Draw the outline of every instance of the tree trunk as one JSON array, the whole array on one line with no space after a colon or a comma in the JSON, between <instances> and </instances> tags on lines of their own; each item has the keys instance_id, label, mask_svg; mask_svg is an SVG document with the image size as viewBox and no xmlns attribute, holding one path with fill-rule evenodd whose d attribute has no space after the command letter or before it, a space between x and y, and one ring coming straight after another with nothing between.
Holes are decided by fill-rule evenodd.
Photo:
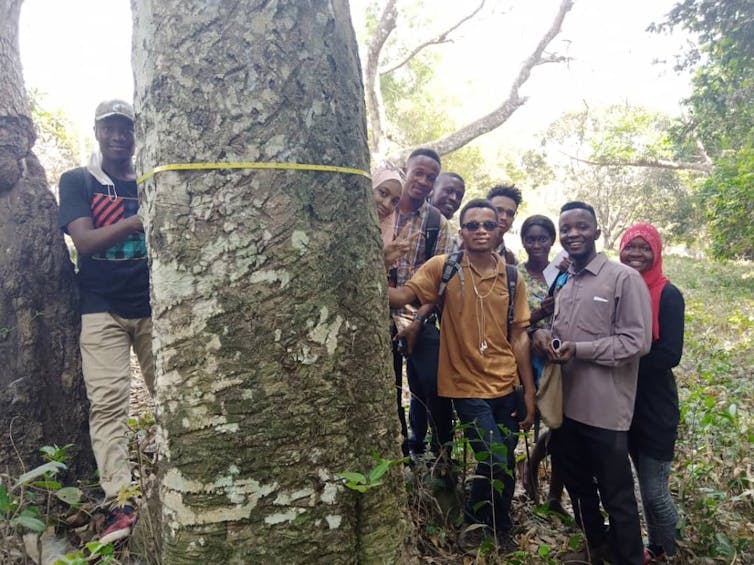
<instances>
[{"instance_id":1,"label":"tree trunk","mask_svg":"<svg viewBox=\"0 0 754 565\"><path fill-rule=\"evenodd\" d=\"M21 72L18 45L18 20L22 0L1 0L0 5L0 240L2 247L0 254L0 391L0 460L4 469L14 473L25 467L39 463L39 447L48 444L73 444L73 471L79 476L93 469L93 460L89 443L86 393L81 373L78 343L79 319L74 269L57 222L57 204L47 185L44 171L31 149L35 138Z\"/></svg>"},{"instance_id":2,"label":"tree trunk","mask_svg":"<svg viewBox=\"0 0 754 565\"><path fill-rule=\"evenodd\" d=\"M340 172L240 169L160 172L142 184L151 265L162 505L162 556L164 563L387 563L399 561L403 545L405 503L400 474L395 468L381 485L361 494L344 488L336 473L372 468L371 451L391 460L400 458L387 329L388 316L379 235L366 177ZM369 170L363 96L356 45L346 1L207 2L203 0L133 1L137 126L142 171L167 163L252 162L327 164Z\"/></svg>"}]
</instances>

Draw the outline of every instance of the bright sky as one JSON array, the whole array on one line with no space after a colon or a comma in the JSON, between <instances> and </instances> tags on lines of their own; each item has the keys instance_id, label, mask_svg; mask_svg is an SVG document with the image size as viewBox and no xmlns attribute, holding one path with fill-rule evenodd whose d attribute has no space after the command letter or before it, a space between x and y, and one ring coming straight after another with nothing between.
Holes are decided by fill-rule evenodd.
<instances>
[{"instance_id":1,"label":"bright sky","mask_svg":"<svg viewBox=\"0 0 754 565\"><path fill-rule=\"evenodd\" d=\"M671 0L578 0L567 17L563 32L551 46L574 59L568 64L548 65L535 70L523 93L531 98L493 138L519 136L539 130L562 113L589 105L629 102L678 115L680 99L688 94L688 77L676 77L669 65L652 65L654 59L672 60L681 47L681 38L649 34L644 30L653 21L660 21L675 2ZM26 86L46 93L48 107L63 107L86 134L91 131L94 108L101 99L117 97L131 99L133 88L130 60L131 17L129 0L25 0L21 17L20 41ZM462 28L453 44L439 48L443 59L438 69L444 87L458 102L452 112L458 120L470 119L491 110L508 91L514 71L555 15L558 0L488 1L484 16ZM432 21L453 18L476 5L476 1L433 0ZM351 0L355 26L359 28L365 0ZM399 7L412 1L401 0ZM504 16L490 14L505 11Z\"/></svg>"}]
</instances>

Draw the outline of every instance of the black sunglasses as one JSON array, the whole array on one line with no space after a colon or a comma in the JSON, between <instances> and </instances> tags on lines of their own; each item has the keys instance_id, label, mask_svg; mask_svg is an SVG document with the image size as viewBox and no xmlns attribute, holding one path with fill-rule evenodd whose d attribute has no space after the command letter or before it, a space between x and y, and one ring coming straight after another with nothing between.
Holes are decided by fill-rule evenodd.
<instances>
[{"instance_id":1,"label":"black sunglasses","mask_svg":"<svg viewBox=\"0 0 754 565\"><path fill-rule=\"evenodd\" d=\"M471 221L462 225L462 228L466 229L470 231L478 231L482 226L486 231L490 232L494 230L498 227L497 223L493 221L487 221L481 222L475 221Z\"/></svg>"}]
</instances>

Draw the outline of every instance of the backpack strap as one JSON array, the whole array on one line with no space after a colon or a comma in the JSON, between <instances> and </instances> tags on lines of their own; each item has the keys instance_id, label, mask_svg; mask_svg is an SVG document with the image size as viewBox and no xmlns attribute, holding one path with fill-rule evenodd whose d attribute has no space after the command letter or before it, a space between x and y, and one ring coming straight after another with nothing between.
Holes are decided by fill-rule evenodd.
<instances>
[{"instance_id":1,"label":"backpack strap","mask_svg":"<svg viewBox=\"0 0 754 565\"><path fill-rule=\"evenodd\" d=\"M438 315L441 315L444 305L444 294L448 283L453 276L457 273L459 274L459 281L463 290L464 278L461 262L464 253L462 249L447 256L444 264L440 284L438 290Z\"/></svg>"},{"instance_id":2,"label":"backpack strap","mask_svg":"<svg viewBox=\"0 0 754 565\"><path fill-rule=\"evenodd\" d=\"M507 331L506 335L509 339L514 317L515 298L517 285L518 271L516 267L512 265L506 264L506 276L508 289L509 301L507 315Z\"/></svg>"},{"instance_id":3,"label":"backpack strap","mask_svg":"<svg viewBox=\"0 0 754 565\"><path fill-rule=\"evenodd\" d=\"M438 209L427 203L427 215L424 228L425 248L425 261L435 255L438 236L441 223L441 214Z\"/></svg>"}]
</instances>

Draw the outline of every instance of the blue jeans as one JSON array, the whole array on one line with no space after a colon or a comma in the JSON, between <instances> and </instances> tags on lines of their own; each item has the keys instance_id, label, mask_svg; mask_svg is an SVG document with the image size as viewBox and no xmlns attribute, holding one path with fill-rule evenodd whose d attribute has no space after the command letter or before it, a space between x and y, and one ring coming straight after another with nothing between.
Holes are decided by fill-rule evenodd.
<instances>
[{"instance_id":1,"label":"blue jeans","mask_svg":"<svg viewBox=\"0 0 754 565\"><path fill-rule=\"evenodd\" d=\"M675 543L678 515L669 488L668 481L671 465L671 461L659 461L639 451L631 454L637 472L647 527L649 544L660 545L668 555L675 555Z\"/></svg>"},{"instance_id":2,"label":"blue jeans","mask_svg":"<svg viewBox=\"0 0 754 565\"><path fill-rule=\"evenodd\" d=\"M465 435L472 447L479 462L475 472L477 476L472 482L470 497L466 506L466 515L467 521L486 524L494 527L499 533L512 529L510 511L515 485L515 448L517 444L519 426L512 414L515 410L515 395L511 393L502 397L491 399L466 398L454 399L453 403L463 426Z\"/></svg>"}]
</instances>

